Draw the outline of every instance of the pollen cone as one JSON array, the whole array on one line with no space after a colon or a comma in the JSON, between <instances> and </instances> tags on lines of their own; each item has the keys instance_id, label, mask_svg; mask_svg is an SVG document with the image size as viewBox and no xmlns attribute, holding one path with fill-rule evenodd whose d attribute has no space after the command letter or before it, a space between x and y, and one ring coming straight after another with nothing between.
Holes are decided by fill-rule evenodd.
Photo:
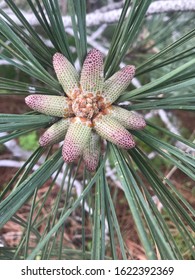
<instances>
[{"instance_id":1,"label":"pollen cone","mask_svg":"<svg viewBox=\"0 0 195 280\"><path fill-rule=\"evenodd\" d=\"M82 119L78 117L76 117L71 119L71 123L68 129L63 146L62 153L64 160L66 163L72 162L78 158L82 153L85 147L89 141L91 132L91 122L86 119Z\"/></svg>"},{"instance_id":2,"label":"pollen cone","mask_svg":"<svg viewBox=\"0 0 195 280\"><path fill-rule=\"evenodd\" d=\"M45 95L30 95L25 98L25 100L26 104L32 109L41 113L52 116L61 117L67 117L71 115L73 113L72 112L69 99L63 96Z\"/></svg>"},{"instance_id":3,"label":"pollen cone","mask_svg":"<svg viewBox=\"0 0 195 280\"><path fill-rule=\"evenodd\" d=\"M104 97L107 104L111 104L117 100L122 93L123 93L130 83L135 73L135 67L132 65L127 65L119 71L117 72L107 80L106 80L104 84L102 96Z\"/></svg>"},{"instance_id":4,"label":"pollen cone","mask_svg":"<svg viewBox=\"0 0 195 280\"><path fill-rule=\"evenodd\" d=\"M79 76L75 68L74 67L68 60L65 56L60 53L55 53L53 57L53 65L59 82L62 86L64 90L68 97L72 99L74 90L77 90L79 86Z\"/></svg>"},{"instance_id":5,"label":"pollen cone","mask_svg":"<svg viewBox=\"0 0 195 280\"><path fill-rule=\"evenodd\" d=\"M107 108L108 113L109 111L109 116L110 116L115 119L122 124L125 128L135 130L139 130L143 129L146 125L146 123L143 117L139 114L135 112L129 111L118 106L113 106L113 105Z\"/></svg>"},{"instance_id":6,"label":"pollen cone","mask_svg":"<svg viewBox=\"0 0 195 280\"><path fill-rule=\"evenodd\" d=\"M98 165L100 153L100 138L98 134L94 132L92 132L90 138L89 142L88 142L83 151L83 159L87 169L92 172L95 171Z\"/></svg>"},{"instance_id":7,"label":"pollen cone","mask_svg":"<svg viewBox=\"0 0 195 280\"><path fill-rule=\"evenodd\" d=\"M103 75L103 56L101 52L95 49L92 49L88 54L84 62L81 73L80 85L84 93L91 93L95 95L97 94L95 93L99 93L102 91L104 78Z\"/></svg>"},{"instance_id":8,"label":"pollen cone","mask_svg":"<svg viewBox=\"0 0 195 280\"><path fill-rule=\"evenodd\" d=\"M135 143L131 134L116 120L108 115L99 114L94 120L93 122L94 126L94 128L99 135L107 140L120 147L125 149L129 149L135 147Z\"/></svg>"},{"instance_id":9,"label":"pollen cone","mask_svg":"<svg viewBox=\"0 0 195 280\"><path fill-rule=\"evenodd\" d=\"M40 145L43 146L48 146L57 143L61 142L64 138L67 130L70 123L70 120L68 119L62 119L52 125L51 127L46 130L44 134L40 137L39 142Z\"/></svg>"}]
</instances>

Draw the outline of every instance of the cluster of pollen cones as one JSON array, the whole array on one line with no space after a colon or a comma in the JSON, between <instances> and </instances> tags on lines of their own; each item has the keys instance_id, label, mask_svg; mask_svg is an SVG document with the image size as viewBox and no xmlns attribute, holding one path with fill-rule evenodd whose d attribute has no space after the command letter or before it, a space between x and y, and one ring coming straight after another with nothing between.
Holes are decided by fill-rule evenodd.
<instances>
[{"instance_id":1,"label":"cluster of pollen cones","mask_svg":"<svg viewBox=\"0 0 195 280\"><path fill-rule=\"evenodd\" d=\"M60 142L64 140L62 155L65 162L70 163L82 155L86 166L89 171L94 171L97 167L99 161L100 151L100 139L101 137L111 142L121 148L130 149L134 147L135 143L131 133L127 130L139 130L144 128L146 124L142 116L134 112L122 108L116 105L112 105L119 97L129 85L135 73L135 68L132 64L123 68L108 79L104 81L103 68L103 55L97 49L92 49L88 54L84 62L80 76L72 64L68 61L66 57L57 52L53 57L53 66L59 82L65 92L64 96L46 95L29 95L25 100L26 104L34 110L44 114L61 118L57 122L50 126L40 138L39 142L41 146L48 146Z\"/></svg>"}]
</instances>

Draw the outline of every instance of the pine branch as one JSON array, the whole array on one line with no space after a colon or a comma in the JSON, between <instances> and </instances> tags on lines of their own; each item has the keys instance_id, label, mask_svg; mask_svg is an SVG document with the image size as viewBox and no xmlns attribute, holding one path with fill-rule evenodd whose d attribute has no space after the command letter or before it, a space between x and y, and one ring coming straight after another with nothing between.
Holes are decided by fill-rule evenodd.
<instances>
[{"instance_id":1,"label":"pine branch","mask_svg":"<svg viewBox=\"0 0 195 280\"><path fill-rule=\"evenodd\" d=\"M156 1L151 4L146 14L147 16L155 14L175 12L190 12L195 11L195 1L191 1L175 0L172 1L168 0L164 0L160 1ZM95 26L100 25L105 23L110 24L108 23L113 23L118 21L121 14L122 9L120 8L112 9L106 9L106 6L105 8L89 14L87 14L86 19L86 24L88 27L91 26ZM31 26L35 26L39 25L39 23L36 17L32 14L28 12L22 11L23 14L27 20L31 25ZM11 17L11 18L17 25L21 25L21 23L18 19L16 15L9 9L4 9L4 12ZM69 27L72 25L70 16L64 16L63 21L65 28Z\"/></svg>"}]
</instances>

